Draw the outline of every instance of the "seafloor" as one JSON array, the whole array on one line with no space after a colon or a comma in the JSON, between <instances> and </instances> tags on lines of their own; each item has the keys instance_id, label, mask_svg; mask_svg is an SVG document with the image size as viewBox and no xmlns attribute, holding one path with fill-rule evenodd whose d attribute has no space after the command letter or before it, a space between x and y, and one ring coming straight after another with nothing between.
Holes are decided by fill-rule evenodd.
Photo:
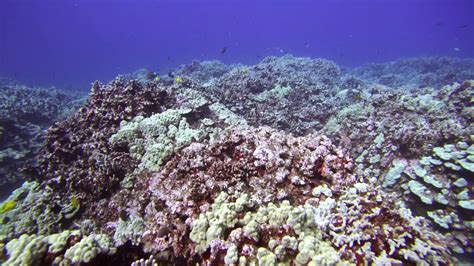
<instances>
[{"instance_id":1,"label":"seafloor","mask_svg":"<svg viewBox=\"0 0 474 266\"><path fill-rule=\"evenodd\" d=\"M407 59L384 64L375 64L355 69L345 69L328 60L287 56L269 57L252 66L227 66L217 61L191 63L158 78L144 70L121 76L108 84L95 83L86 100L77 94L59 90L31 88L7 79L0 79L0 190L8 191L0 208L0 258L4 265L166 265L170 264L255 265L447 265L472 262L474 239L474 60L439 57Z\"/></svg>"}]
</instances>

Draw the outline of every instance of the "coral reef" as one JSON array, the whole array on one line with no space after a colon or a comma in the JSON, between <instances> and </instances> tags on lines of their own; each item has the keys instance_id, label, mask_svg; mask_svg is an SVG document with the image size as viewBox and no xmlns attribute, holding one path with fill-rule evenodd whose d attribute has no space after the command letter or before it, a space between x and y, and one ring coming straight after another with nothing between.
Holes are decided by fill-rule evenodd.
<instances>
[{"instance_id":1,"label":"coral reef","mask_svg":"<svg viewBox=\"0 0 474 266\"><path fill-rule=\"evenodd\" d=\"M146 72L141 71L125 77L143 77L141 81L119 78L106 85L95 83L85 105L72 116L48 128L40 155L25 168L25 173L31 180L16 190L0 205L0 245L5 252L0 257L0 261L7 265L26 264L156 265L160 264L259 265L410 265L414 264L447 265L459 263L456 254L472 255L474 201L472 195L474 117L473 112L474 82L458 80L470 75L459 71L450 81L437 76L458 68L469 69L469 61L439 58L397 62L389 66L370 67L345 73L333 62L321 59L298 58L288 55L279 58L269 57L254 66L226 66L218 62L193 62L160 79L146 79ZM390 83L377 80L372 72L379 68L395 77ZM420 79L437 88L418 88ZM408 76L405 72L413 68L417 70ZM7 131L0 127L0 136Z\"/></svg>"},{"instance_id":2,"label":"coral reef","mask_svg":"<svg viewBox=\"0 0 474 266\"><path fill-rule=\"evenodd\" d=\"M92 262L91 261L100 254L112 255L116 252L116 248L114 247L113 243L107 235L102 234L94 235L94 234L83 238L77 243L65 251L64 258L73 264L86 263Z\"/></svg>"},{"instance_id":3,"label":"coral reef","mask_svg":"<svg viewBox=\"0 0 474 266\"><path fill-rule=\"evenodd\" d=\"M154 228L157 235L161 227L171 223L170 219L174 219L173 224L179 228L179 219L185 229L186 225L182 217L187 217L198 214L200 208L206 208L221 190L231 193L244 192L263 199L267 202L285 199L289 199L300 202L310 195L312 186L324 180L335 182L333 187L337 188L346 182L342 177L347 168L351 166L351 161L333 147L328 139L317 137L310 137L299 139L288 138L283 135L268 129L263 128L249 131L236 130L227 133L222 137L209 145L194 143L184 149L167 163L160 172L150 175L149 182L147 188L150 202L140 208L144 209L144 216L148 227ZM129 207L136 210L140 203L132 201ZM157 212L156 204L167 206L162 211ZM160 245L149 247L155 249L161 249ZM177 244L181 247L184 243L172 243ZM178 231L172 233L183 233Z\"/></svg>"},{"instance_id":4,"label":"coral reef","mask_svg":"<svg viewBox=\"0 0 474 266\"><path fill-rule=\"evenodd\" d=\"M432 155L423 157L419 160L412 160L408 163L406 168L403 173L408 177L402 186L406 191L407 196L412 195L409 200L417 202L421 201L425 208L422 214L426 215L436 224L442 228L448 230L447 234L451 240L448 245L455 251L459 253L467 252L471 253L474 245L474 236L473 231L474 225L472 219L474 212L474 199L472 196L473 191L472 176L474 172L474 145L463 142L459 142L455 144L446 144L441 147L435 147L432 152Z\"/></svg>"},{"instance_id":5,"label":"coral reef","mask_svg":"<svg viewBox=\"0 0 474 266\"><path fill-rule=\"evenodd\" d=\"M85 104L75 115L64 121L58 123L51 127L46 134L45 147L36 164L25 170L27 176L41 180L48 180L48 185L55 187L61 187L69 190L87 194L92 196L91 200L103 197L107 193L123 179L128 171L134 167L134 161L126 151L122 151L123 147L111 148L108 139L117 131L121 121L141 115L148 116L158 112L173 104L173 100L164 89L161 89L150 83L146 88L135 82L130 82L126 84L121 80L117 80L108 85L94 84L89 98Z\"/></svg>"},{"instance_id":6,"label":"coral reef","mask_svg":"<svg viewBox=\"0 0 474 266\"><path fill-rule=\"evenodd\" d=\"M371 159L371 164L380 162L384 168L388 166L395 154L407 157L414 157L426 153L439 143L449 142L457 138L466 138L474 132L472 113L472 104L470 100L474 95L472 82L467 81L460 84L456 83L444 87L440 90L416 90L412 92L393 90L389 88L369 87L372 92L366 96L359 102L342 109L332 116L320 132L335 138L342 135L344 141L353 146L352 154L359 161ZM378 159L373 157L378 156L384 156Z\"/></svg>"},{"instance_id":7,"label":"coral reef","mask_svg":"<svg viewBox=\"0 0 474 266\"><path fill-rule=\"evenodd\" d=\"M192 80L197 83L206 83L212 80L220 77L231 70L234 66L228 66L217 60L207 61L202 61L193 60L190 64L182 65L177 69L166 72L161 71L155 72L149 72L154 70L140 69L132 73L126 73L119 76L127 81L134 80L138 81L143 84L145 84L151 80L154 80L147 76L151 73L159 78L155 80L162 84L170 85L174 83L176 77L185 77Z\"/></svg>"},{"instance_id":8,"label":"coral reef","mask_svg":"<svg viewBox=\"0 0 474 266\"><path fill-rule=\"evenodd\" d=\"M5 246L8 259L1 265L38 265L42 264L63 265L77 265L83 263L88 263L100 256L109 256L115 253L116 249L107 235L99 234L94 234L87 236L82 236L79 231L71 231L67 230L57 234L52 234L47 236L39 235L30 235L24 234L17 238L10 240Z\"/></svg>"},{"instance_id":9,"label":"coral reef","mask_svg":"<svg viewBox=\"0 0 474 266\"><path fill-rule=\"evenodd\" d=\"M170 109L146 118L140 116L136 117L131 121L122 123L119 130L116 134L112 135L110 141L112 145L116 144L126 142L129 148L133 159L140 162L138 169L158 170L161 165L176 151L194 141L200 140L203 136L202 132L197 129L192 129L184 116L192 111L191 109Z\"/></svg>"},{"instance_id":10,"label":"coral reef","mask_svg":"<svg viewBox=\"0 0 474 266\"><path fill-rule=\"evenodd\" d=\"M396 88L404 87L406 88L429 87L440 88L450 83L474 79L474 59L466 58L436 57L423 57L419 58L411 58L399 60L388 63L376 64L372 64L354 69L348 72L366 81L377 83Z\"/></svg>"},{"instance_id":11,"label":"coral reef","mask_svg":"<svg viewBox=\"0 0 474 266\"><path fill-rule=\"evenodd\" d=\"M440 90L416 90L412 92L406 92L393 90L389 91L384 90L367 98L363 97L363 102L354 104L342 109L335 115L331 117L326 125L320 132L327 135L333 139L337 139L349 149L351 154L355 159L357 175L366 177L380 176L379 181L388 191L401 177L401 173L407 165L406 161L420 157L430 152L436 146L469 138L474 132L472 110L473 84L470 80L460 84L456 83L444 87ZM397 190L398 186L392 189Z\"/></svg>"},{"instance_id":12,"label":"coral reef","mask_svg":"<svg viewBox=\"0 0 474 266\"><path fill-rule=\"evenodd\" d=\"M287 131L299 136L312 132L321 128L330 115L334 113L345 102L333 96L340 90L347 89L339 86L344 84L339 67L332 62L320 59L297 58L288 55L279 58L273 57L268 57L255 66L234 68L220 78L206 85L205 93L215 99L246 119L250 125L257 126L265 125L274 128Z\"/></svg>"},{"instance_id":13,"label":"coral reef","mask_svg":"<svg viewBox=\"0 0 474 266\"><path fill-rule=\"evenodd\" d=\"M350 172L353 161L325 137L308 135L304 137L296 138L265 128L230 131L208 144L193 143L179 151L157 172L141 176L140 184L135 184L130 194L114 197L108 206L126 206L127 218L137 221L136 215L143 217L143 222L119 222L116 232L127 226L130 232L144 226L139 232L143 232L142 238L130 237L143 245L146 252L159 253L171 249L176 257L195 253L200 254L201 259L210 263L246 261L270 262L295 260L303 264L312 261L317 264L341 261L352 262L380 260L390 258L399 263L413 261L449 262L450 258L441 246L442 237L430 233L425 220L419 217L415 219L406 208L393 205L392 201L375 186L376 182L357 182ZM292 245L294 252L281 245ZM130 195L142 195L139 199Z\"/></svg>"},{"instance_id":14,"label":"coral reef","mask_svg":"<svg viewBox=\"0 0 474 266\"><path fill-rule=\"evenodd\" d=\"M41 258L47 249L47 243L44 242L42 236L30 235L22 235L20 238L12 240L6 244L7 255L9 256L8 260L5 263L5 265L30 265L41 260Z\"/></svg>"},{"instance_id":15,"label":"coral reef","mask_svg":"<svg viewBox=\"0 0 474 266\"><path fill-rule=\"evenodd\" d=\"M220 78L221 76L230 71L234 67L226 65L219 61L214 60L212 61L202 61L202 62L194 60L191 64L183 65L176 71L172 73L173 75L184 76L191 78L196 82L200 83L204 83L208 82L212 79Z\"/></svg>"},{"instance_id":16,"label":"coral reef","mask_svg":"<svg viewBox=\"0 0 474 266\"><path fill-rule=\"evenodd\" d=\"M0 214L1 225L0 230L0 235L4 236L8 239L18 237L23 234L31 234L35 233L44 234L49 234L54 233L63 228L63 224L68 224L77 212L79 208L73 208L69 199L63 199L54 195L50 188L41 188L40 184L36 182L26 182L19 188L14 190L6 202L15 202L15 206L11 209Z\"/></svg>"},{"instance_id":17,"label":"coral reef","mask_svg":"<svg viewBox=\"0 0 474 266\"><path fill-rule=\"evenodd\" d=\"M75 95L55 89L33 88L19 84L14 80L0 80L0 177L0 190L8 190L8 186L14 183L18 183L21 179L20 169L23 165L24 161L32 158L39 150L44 140L43 130L45 130L55 122L62 120L71 115L79 108L82 103L78 95Z\"/></svg>"},{"instance_id":18,"label":"coral reef","mask_svg":"<svg viewBox=\"0 0 474 266\"><path fill-rule=\"evenodd\" d=\"M334 265L339 262L354 263L380 261L389 255L394 263L414 262L447 263L446 254L440 242L442 239L429 238L421 239L428 235L421 219L414 220L409 211L403 208L399 211L391 211L388 204L384 206L382 196L366 183L357 183L355 186L342 191L342 195L334 198L316 193L302 205L294 206L287 200L282 201L278 206L274 204L262 205L259 200L244 193L233 202L228 202L229 195L221 193L208 211L193 222L193 229L189 235L196 244L196 249L202 253L210 248L210 263L222 261L222 255L226 264L244 264L274 265L278 263L288 264L292 261L298 265ZM388 225L383 219L391 219L392 223ZM321 187L316 187L315 192Z\"/></svg>"}]
</instances>

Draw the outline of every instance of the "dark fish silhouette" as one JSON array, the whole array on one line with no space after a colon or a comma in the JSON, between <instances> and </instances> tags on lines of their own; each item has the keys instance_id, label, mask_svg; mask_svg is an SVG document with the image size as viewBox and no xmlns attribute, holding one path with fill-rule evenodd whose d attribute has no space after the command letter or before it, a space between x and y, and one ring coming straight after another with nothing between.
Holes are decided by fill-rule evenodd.
<instances>
[{"instance_id":1,"label":"dark fish silhouette","mask_svg":"<svg viewBox=\"0 0 474 266\"><path fill-rule=\"evenodd\" d=\"M225 54L227 50L227 47L223 47L220 51L221 54Z\"/></svg>"},{"instance_id":2,"label":"dark fish silhouette","mask_svg":"<svg viewBox=\"0 0 474 266\"><path fill-rule=\"evenodd\" d=\"M147 75L147 79L150 80L154 80L158 75L157 73L152 71L148 71L146 77Z\"/></svg>"},{"instance_id":3,"label":"dark fish silhouette","mask_svg":"<svg viewBox=\"0 0 474 266\"><path fill-rule=\"evenodd\" d=\"M469 28L468 27L469 25L468 24L464 24L458 27L461 29Z\"/></svg>"},{"instance_id":4,"label":"dark fish silhouette","mask_svg":"<svg viewBox=\"0 0 474 266\"><path fill-rule=\"evenodd\" d=\"M167 60L170 61L171 59L171 57L169 56L167 56Z\"/></svg>"}]
</instances>

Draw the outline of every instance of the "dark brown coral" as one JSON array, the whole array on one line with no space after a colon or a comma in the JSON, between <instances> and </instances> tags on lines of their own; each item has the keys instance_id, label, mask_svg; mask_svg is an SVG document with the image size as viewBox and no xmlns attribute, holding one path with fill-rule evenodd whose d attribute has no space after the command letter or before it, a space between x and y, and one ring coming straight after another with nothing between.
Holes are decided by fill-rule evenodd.
<instances>
[{"instance_id":1,"label":"dark brown coral","mask_svg":"<svg viewBox=\"0 0 474 266\"><path fill-rule=\"evenodd\" d=\"M122 120L128 120L138 115L147 116L160 112L172 104L173 100L166 91L154 84L141 85L137 82L131 81L126 84L120 80L116 80L108 85L94 84L89 98L86 103L75 115L64 121L57 123L48 130L45 144L35 163L26 168L26 173L30 178L45 180L47 184L55 188L88 194L90 200L104 197L124 178L125 174L135 166L135 162L131 159L126 148L119 145L111 147L109 143L109 137L117 131Z\"/></svg>"},{"instance_id":2,"label":"dark brown coral","mask_svg":"<svg viewBox=\"0 0 474 266\"><path fill-rule=\"evenodd\" d=\"M74 95L57 90L53 88L48 89L42 88L29 87L14 83L16 81L6 82L0 78L0 178L0 191L11 191L13 183L21 181L21 174L19 170L23 165L25 160L33 158L35 154L40 148L44 140L43 131L55 122L63 119L79 108L82 102Z\"/></svg>"}]
</instances>

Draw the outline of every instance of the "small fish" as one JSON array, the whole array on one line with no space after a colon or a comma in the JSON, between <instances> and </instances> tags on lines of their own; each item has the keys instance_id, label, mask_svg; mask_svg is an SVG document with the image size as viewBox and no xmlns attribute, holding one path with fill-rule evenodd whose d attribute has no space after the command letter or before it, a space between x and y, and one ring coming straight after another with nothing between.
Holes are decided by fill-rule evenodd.
<instances>
[{"instance_id":1,"label":"small fish","mask_svg":"<svg viewBox=\"0 0 474 266\"><path fill-rule=\"evenodd\" d=\"M457 47L453 48L454 51L459 52L461 49Z\"/></svg>"},{"instance_id":2,"label":"small fish","mask_svg":"<svg viewBox=\"0 0 474 266\"><path fill-rule=\"evenodd\" d=\"M176 83L182 83L183 82L183 78L179 76L178 75L175 79Z\"/></svg>"},{"instance_id":3,"label":"small fish","mask_svg":"<svg viewBox=\"0 0 474 266\"><path fill-rule=\"evenodd\" d=\"M0 207L0 214L6 213L7 212L13 209L14 207L15 209L16 203L17 205L16 201L6 200L8 201L3 202Z\"/></svg>"},{"instance_id":4,"label":"small fish","mask_svg":"<svg viewBox=\"0 0 474 266\"><path fill-rule=\"evenodd\" d=\"M305 48L309 48L310 46L311 45L307 42L305 42L304 46Z\"/></svg>"},{"instance_id":5,"label":"small fish","mask_svg":"<svg viewBox=\"0 0 474 266\"><path fill-rule=\"evenodd\" d=\"M10 220L11 219L7 216L5 216L1 221L0 219L0 224L5 224L9 222Z\"/></svg>"},{"instance_id":6,"label":"small fish","mask_svg":"<svg viewBox=\"0 0 474 266\"><path fill-rule=\"evenodd\" d=\"M469 25L468 24L464 24L458 27L461 29L469 28L468 27Z\"/></svg>"},{"instance_id":7,"label":"small fish","mask_svg":"<svg viewBox=\"0 0 474 266\"><path fill-rule=\"evenodd\" d=\"M170 61L171 59L171 57L169 56L167 56L167 60Z\"/></svg>"},{"instance_id":8,"label":"small fish","mask_svg":"<svg viewBox=\"0 0 474 266\"><path fill-rule=\"evenodd\" d=\"M81 208L80 207L80 203L77 197L76 196L72 196L71 201L71 206L75 209Z\"/></svg>"},{"instance_id":9,"label":"small fish","mask_svg":"<svg viewBox=\"0 0 474 266\"><path fill-rule=\"evenodd\" d=\"M128 216L128 215L127 211L122 209L119 213L119 216L121 220L126 221L127 221L129 217Z\"/></svg>"},{"instance_id":10,"label":"small fish","mask_svg":"<svg viewBox=\"0 0 474 266\"><path fill-rule=\"evenodd\" d=\"M158 75L156 72L148 71L146 77L147 75L147 79L150 80L154 80Z\"/></svg>"},{"instance_id":11,"label":"small fish","mask_svg":"<svg viewBox=\"0 0 474 266\"><path fill-rule=\"evenodd\" d=\"M221 54L225 54L227 50L227 47L223 47L220 51Z\"/></svg>"},{"instance_id":12,"label":"small fish","mask_svg":"<svg viewBox=\"0 0 474 266\"><path fill-rule=\"evenodd\" d=\"M242 74L247 74L248 71L247 68L243 67L245 68L241 68L237 71Z\"/></svg>"},{"instance_id":13,"label":"small fish","mask_svg":"<svg viewBox=\"0 0 474 266\"><path fill-rule=\"evenodd\" d=\"M160 239L161 238L167 236L170 232L171 234L171 230L170 228L166 226L163 226L158 230L157 235Z\"/></svg>"},{"instance_id":14,"label":"small fish","mask_svg":"<svg viewBox=\"0 0 474 266\"><path fill-rule=\"evenodd\" d=\"M160 79L158 75L156 75L154 79L154 81L159 81Z\"/></svg>"}]
</instances>

